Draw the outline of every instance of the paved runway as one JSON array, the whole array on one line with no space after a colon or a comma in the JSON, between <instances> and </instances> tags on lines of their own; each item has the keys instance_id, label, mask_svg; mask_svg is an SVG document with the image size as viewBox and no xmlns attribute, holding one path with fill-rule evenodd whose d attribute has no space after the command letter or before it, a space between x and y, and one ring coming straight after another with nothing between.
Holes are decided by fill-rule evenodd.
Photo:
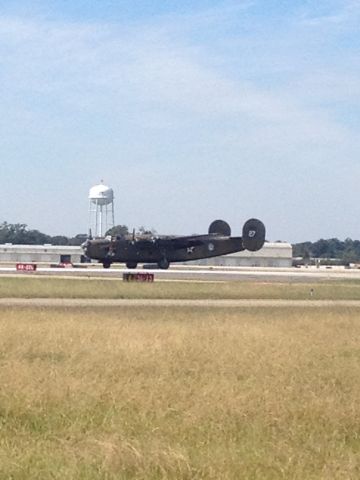
<instances>
[{"instance_id":1,"label":"paved runway","mask_svg":"<svg viewBox=\"0 0 360 480\"><path fill-rule=\"evenodd\" d=\"M360 270L314 268L304 269L290 268L286 269L278 268L262 268L256 267L250 268L242 267L238 268L204 267L201 268L197 267L173 266L169 270L145 269L130 270L123 268L117 268L105 269L97 267L67 268L53 268L39 267L35 273L17 272L15 267L0 267L0 275L20 275L25 276L34 275L39 276L43 275L50 276L96 278L121 279L124 273L144 272L148 271L154 274L156 280L174 280L213 281L253 281L276 282L308 282L340 280L360 280Z\"/></svg>"},{"instance_id":2,"label":"paved runway","mask_svg":"<svg viewBox=\"0 0 360 480\"><path fill-rule=\"evenodd\" d=\"M102 307L189 307L218 308L240 308L271 307L275 308L290 307L298 308L351 307L360 308L360 300L290 300L268 299L241 299L237 300L225 299L219 299L215 300L207 299L200 300L180 299L77 299L33 298L29 299L19 298L2 298L0 301L0 306L7 307Z\"/></svg>"}]
</instances>

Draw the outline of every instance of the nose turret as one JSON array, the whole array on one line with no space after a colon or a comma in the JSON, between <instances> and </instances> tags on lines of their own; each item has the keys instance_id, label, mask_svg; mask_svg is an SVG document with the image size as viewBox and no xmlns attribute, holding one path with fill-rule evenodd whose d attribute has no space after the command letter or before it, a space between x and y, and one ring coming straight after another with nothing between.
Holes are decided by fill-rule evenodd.
<instances>
[{"instance_id":1,"label":"nose turret","mask_svg":"<svg viewBox=\"0 0 360 480\"><path fill-rule=\"evenodd\" d=\"M98 259L100 260L108 256L111 244L111 240L107 238L103 239L87 239L81 246L83 249L85 255L89 258Z\"/></svg>"}]
</instances>

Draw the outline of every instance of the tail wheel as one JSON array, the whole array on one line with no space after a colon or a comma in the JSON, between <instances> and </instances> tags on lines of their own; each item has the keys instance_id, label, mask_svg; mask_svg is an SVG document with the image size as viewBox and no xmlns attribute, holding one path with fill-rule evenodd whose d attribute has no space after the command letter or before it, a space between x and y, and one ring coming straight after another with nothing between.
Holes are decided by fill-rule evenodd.
<instances>
[{"instance_id":1,"label":"tail wheel","mask_svg":"<svg viewBox=\"0 0 360 480\"><path fill-rule=\"evenodd\" d=\"M158 263L159 268L162 269L168 269L170 264L168 260L166 258L162 258L164 259L161 259Z\"/></svg>"},{"instance_id":2,"label":"tail wheel","mask_svg":"<svg viewBox=\"0 0 360 480\"><path fill-rule=\"evenodd\" d=\"M111 264L111 262L109 261L104 261L102 262L103 264L103 268L107 268L106 269L110 268Z\"/></svg>"}]
</instances>

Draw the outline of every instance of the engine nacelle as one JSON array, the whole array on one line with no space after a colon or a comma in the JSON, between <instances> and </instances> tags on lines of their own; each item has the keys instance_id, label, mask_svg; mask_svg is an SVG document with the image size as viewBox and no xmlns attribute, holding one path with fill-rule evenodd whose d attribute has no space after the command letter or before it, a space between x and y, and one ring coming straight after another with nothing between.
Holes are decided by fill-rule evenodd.
<instances>
[{"instance_id":1,"label":"engine nacelle","mask_svg":"<svg viewBox=\"0 0 360 480\"><path fill-rule=\"evenodd\" d=\"M222 220L215 220L210 224L208 232L210 234L216 234L226 236L231 236L231 229L228 223Z\"/></svg>"},{"instance_id":2,"label":"engine nacelle","mask_svg":"<svg viewBox=\"0 0 360 480\"><path fill-rule=\"evenodd\" d=\"M265 240L265 236L266 232L264 224L258 219L249 219L244 225L242 235L242 241L244 248L250 251L257 251L261 249L264 244Z\"/></svg>"}]
</instances>

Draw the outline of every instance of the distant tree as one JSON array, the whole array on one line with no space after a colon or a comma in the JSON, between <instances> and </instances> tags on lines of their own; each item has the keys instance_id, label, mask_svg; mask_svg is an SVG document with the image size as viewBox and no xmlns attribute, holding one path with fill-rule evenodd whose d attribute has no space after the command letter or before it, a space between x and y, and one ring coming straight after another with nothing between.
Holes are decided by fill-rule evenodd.
<instances>
[{"instance_id":1,"label":"distant tree","mask_svg":"<svg viewBox=\"0 0 360 480\"><path fill-rule=\"evenodd\" d=\"M65 236L61 235L59 235L51 237L51 244L54 245L69 245L69 238Z\"/></svg>"},{"instance_id":2,"label":"distant tree","mask_svg":"<svg viewBox=\"0 0 360 480\"><path fill-rule=\"evenodd\" d=\"M311 252L312 243L310 242L302 242L304 243L294 244L293 247L293 256L296 257L304 257L305 253L309 255Z\"/></svg>"},{"instance_id":3,"label":"distant tree","mask_svg":"<svg viewBox=\"0 0 360 480\"><path fill-rule=\"evenodd\" d=\"M157 232L153 227L151 228L150 229L143 226L140 226L138 229L138 233L144 235L148 234L149 235L153 235L157 234Z\"/></svg>"},{"instance_id":4,"label":"distant tree","mask_svg":"<svg viewBox=\"0 0 360 480\"><path fill-rule=\"evenodd\" d=\"M307 250L311 257L318 258L335 259L346 264L360 262L360 240L353 240L349 238L345 239L345 241L341 241L336 238L332 238L330 239L321 239L315 242L306 242L293 245L293 253L294 257L303 257Z\"/></svg>"},{"instance_id":5,"label":"distant tree","mask_svg":"<svg viewBox=\"0 0 360 480\"><path fill-rule=\"evenodd\" d=\"M322 257L323 258L327 258L328 256L328 241L323 239L321 239L316 242L313 245L311 251L312 249L312 256L316 258Z\"/></svg>"},{"instance_id":6,"label":"distant tree","mask_svg":"<svg viewBox=\"0 0 360 480\"><path fill-rule=\"evenodd\" d=\"M28 230L26 224L10 224L6 222L0 225L0 243L27 244L33 245L38 244L50 243L51 237L36 230Z\"/></svg>"},{"instance_id":7,"label":"distant tree","mask_svg":"<svg viewBox=\"0 0 360 480\"><path fill-rule=\"evenodd\" d=\"M3 222L0 226L0 243L8 243L9 233L9 225L7 222Z\"/></svg>"},{"instance_id":8,"label":"distant tree","mask_svg":"<svg viewBox=\"0 0 360 480\"><path fill-rule=\"evenodd\" d=\"M305 265L309 265L310 263L311 257L310 250L306 248L305 248L303 252L303 256L302 254L303 260Z\"/></svg>"},{"instance_id":9,"label":"distant tree","mask_svg":"<svg viewBox=\"0 0 360 480\"><path fill-rule=\"evenodd\" d=\"M4 222L0 227L0 238L2 243L21 243L26 233L26 224L11 224Z\"/></svg>"},{"instance_id":10,"label":"distant tree","mask_svg":"<svg viewBox=\"0 0 360 480\"><path fill-rule=\"evenodd\" d=\"M113 236L120 236L127 235L129 232L128 227L125 225L117 225L108 230L105 235L108 236L108 235Z\"/></svg>"},{"instance_id":11,"label":"distant tree","mask_svg":"<svg viewBox=\"0 0 360 480\"><path fill-rule=\"evenodd\" d=\"M45 234L37 230L27 230L22 240L23 245L24 244L35 245L39 245L51 243L51 236Z\"/></svg>"},{"instance_id":12,"label":"distant tree","mask_svg":"<svg viewBox=\"0 0 360 480\"><path fill-rule=\"evenodd\" d=\"M326 257L329 258L338 258L342 256L344 249L344 242L342 242L336 238L332 238L332 239L327 240L327 248Z\"/></svg>"},{"instance_id":13,"label":"distant tree","mask_svg":"<svg viewBox=\"0 0 360 480\"><path fill-rule=\"evenodd\" d=\"M79 246L81 245L87 240L88 236L87 234L78 234L68 239L68 245L73 246Z\"/></svg>"}]
</instances>

